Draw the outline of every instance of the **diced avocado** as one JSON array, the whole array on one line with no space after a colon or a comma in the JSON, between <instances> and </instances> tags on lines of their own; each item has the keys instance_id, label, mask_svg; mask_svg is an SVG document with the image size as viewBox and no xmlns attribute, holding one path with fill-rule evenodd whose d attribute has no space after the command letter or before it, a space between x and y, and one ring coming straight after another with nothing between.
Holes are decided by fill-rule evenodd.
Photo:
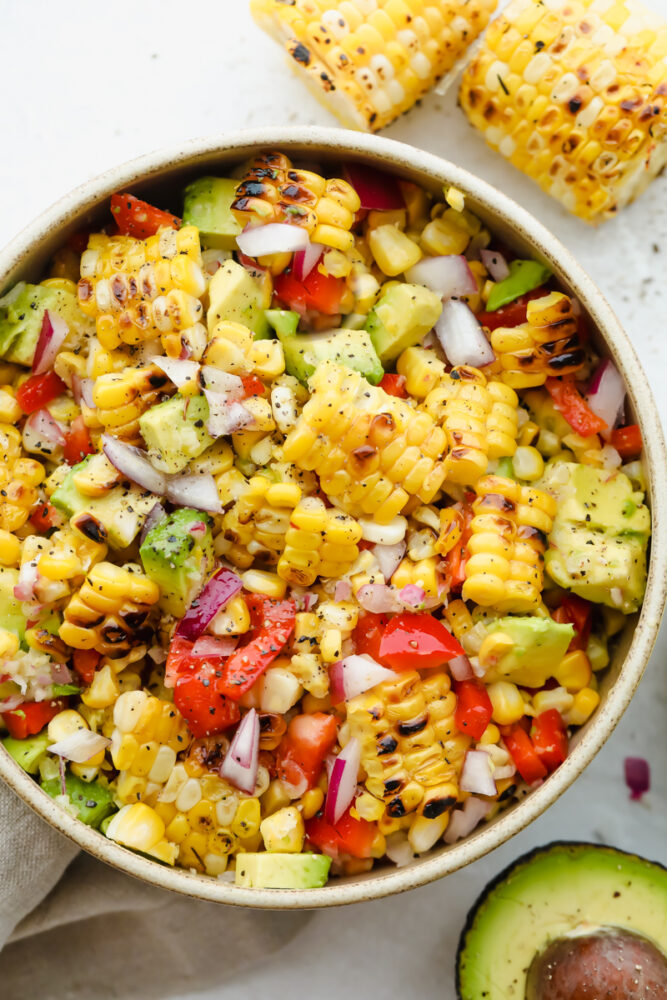
<instances>
[{"instance_id":1,"label":"diced avocado","mask_svg":"<svg viewBox=\"0 0 667 1000\"><path fill-rule=\"evenodd\" d=\"M294 376L305 384L321 362L329 360L358 372L374 385L380 381L385 373L367 331L342 329L324 332L289 335L278 333L278 338L283 345L286 372Z\"/></svg>"},{"instance_id":2,"label":"diced avocado","mask_svg":"<svg viewBox=\"0 0 667 1000\"><path fill-rule=\"evenodd\" d=\"M201 589L207 576L213 567L213 556L211 520L206 514L196 510L184 508L172 513L148 532L140 548L140 553L145 572L161 588L160 606L169 613L181 618Z\"/></svg>"},{"instance_id":3,"label":"diced avocado","mask_svg":"<svg viewBox=\"0 0 667 1000\"><path fill-rule=\"evenodd\" d=\"M590 601L607 605L628 614L637 610L641 604L646 584L646 552L650 529L650 512L643 502L643 493L634 491L630 479L621 472L613 473L584 464L559 462L548 466L542 485L558 499L558 505L545 557L545 566L548 573L557 584Z\"/></svg>"},{"instance_id":4,"label":"diced avocado","mask_svg":"<svg viewBox=\"0 0 667 1000\"><path fill-rule=\"evenodd\" d=\"M487 311L494 311L544 284L551 277L552 271L540 262L533 260L512 260L509 265L509 275L504 279L493 286L486 305Z\"/></svg>"},{"instance_id":5,"label":"diced avocado","mask_svg":"<svg viewBox=\"0 0 667 1000\"><path fill-rule=\"evenodd\" d=\"M299 322L299 314L295 311L276 309L269 309L264 312L267 319L279 336L291 336L296 334Z\"/></svg>"},{"instance_id":6,"label":"diced avocado","mask_svg":"<svg viewBox=\"0 0 667 1000\"><path fill-rule=\"evenodd\" d=\"M67 773L65 779L66 792L72 804L76 807L79 819L86 824L94 828L98 828L101 822L116 809L113 800L113 795L110 789L95 781L86 782L71 773ZM41 786L53 799L61 795L61 783L59 777L42 782Z\"/></svg>"},{"instance_id":7,"label":"diced avocado","mask_svg":"<svg viewBox=\"0 0 667 1000\"><path fill-rule=\"evenodd\" d=\"M213 276L209 285L209 308L207 314L208 328L212 329L213 325L221 320L239 322L253 331L256 339L265 339L270 336L269 324L264 311L270 306L270 289L263 289L259 282L241 265L232 259L223 263Z\"/></svg>"},{"instance_id":8,"label":"diced avocado","mask_svg":"<svg viewBox=\"0 0 667 1000\"><path fill-rule=\"evenodd\" d=\"M556 843L522 856L490 883L471 909L458 946L456 983L458 1000L537 1000L544 996L593 997L664 996L664 955L667 951L667 868L613 848L583 843ZM643 963L636 961L637 952L628 948L625 985L633 982L640 987L626 992L617 977L624 964L622 951L615 961L584 961L580 971L585 982L581 993L571 979L569 988L562 991L555 986L543 993L533 980L541 958L556 942L589 943L592 936L618 933L625 942L645 941L663 951L662 980L655 993L644 991L647 981L637 982Z\"/></svg>"},{"instance_id":9,"label":"diced avocado","mask_svg":"<svg viewBox=\"0 0 667 1000\"><path fill-rule=\"evenodd\" d=\"M442 302L437 294L424 286L401 282L393 285L385 292L369 314L366 324L366 328L381 362L385 364L394 360L407 348L420 342L436 323L442 311Z\"/></svg>"},{"instance_id":10,"label":"diced avocado","mask_svg":"<svg viewBox=\"0 0 667 1000\"><path fill-rule=\"evenodd\" d=\"M75 473L84 467L89 457L69 471L61 484L51 496L51 503L68 518L77 517L77 528L94 541L107 541L112 548L119 549L126 548L139 532L145 518L155 504L154 495L129 485L119 485L102 497L94 498L86 496L78 491L73 481Z\"/></svg>"},{"instance_id":11,"label":"diced avocado","mask_svg":"<svg viewBox=\"0 0 667 1000\"><path fill-rule=\"evenodd\" d=\"M21 605L14 595L14 587L18 584L19 570L9 567L0 567L0 627L15 634L22 641L26 627L26 620L21 611Z\"/></svg>"},{"instance_id":12,"label":"diced avocado","mask_svg":"<svg viewBox=\"0 0 667 1000\"><path fill-rule=\"evenodd\" d=\"M139 421L141 432L146 443L152 464L161 471L168 473L177 473L182 471L192 459L196 458L215 441L206 431L206 423L209 417L209 407L204 395L185 397L178 393L166 401L150 408L141 416Z\"/></svg>"},{"instance_id":13,"label":"diced avocado","mask_svg":"<svg viewBox=\"0 0 667 1000\"><path fill-rule=\"evenodd\" d=\"M290 853L247 853L239 854L237 858L235 885L249 888L292 889L319 888L326 884L331 863L331 859L325 855L309 853L294 854Z\"/></svg>"},{"instance_id":14,"label":"diced avocado","mask_svg":"<svg viewBox=\"0 0 667 1000\"><path fill-rule=\"evenodd\" d=\"M71 331L81 335L94 332L94 324L80 311L75 295L65 289L20 282L0 303L0 354L8 361L28 366L32 364L35 350L40 333L45 310L55 313L63 318Z\"/></svg>"},{"instance_id":15,"label":"diced avocado","mask_svg":"<svg viewBox=\"0 0 667 1000\"><path fill-rule=\"evenodd\" d=\"M2 740L4 747L19 765L28 773L37 773L39 762L52 740L48 736L47 731L41 733L24 739L16 739L10 736L6 736Z\"/></svg>"},{"instance_id":16,"label":"diced avocado","mask_svg":"<svg viewBox=\"0 0 667 1000\"><path fill-rule=\"evenodd\" d=\"M207 247L230 250L236 250L236 238L242 230L231 210L231 205L235 197L238 180L213 177L202 177L188 185L184 192L183 224L195 225L199 230L201 240Z\"/></svg>"},{"instance_id":17,"label":"diced avocado","mask_svg":"<svg viewBox=\"0 0 667 1000\"><path fill-rule=\"evenodd\" d=\"M553 676L566 652L574 633L573 625L557 623L550 618L523 616L509 616L495 621L489 630L489 635L509 636L513 644L485 673L485 682L505 680L530 687L541 687L549 677Z\"/></svg>"}]
</instances>

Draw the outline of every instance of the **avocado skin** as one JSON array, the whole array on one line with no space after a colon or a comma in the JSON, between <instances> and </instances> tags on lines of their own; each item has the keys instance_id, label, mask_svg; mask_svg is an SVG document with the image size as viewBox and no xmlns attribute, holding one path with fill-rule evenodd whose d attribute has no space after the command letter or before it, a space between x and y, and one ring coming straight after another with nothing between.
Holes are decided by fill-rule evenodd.
<instances>
[{"instance_id":1,"label":"avocado skin","mask_svg":"<svg viewBox=\"0 0 667 1000\"><path fill-rule=\"evenodd\" d=\"M236 237L243 231L230 209L236 194L238 181L230 179L210 177L199 178L186 187L184 193L183 225L189 224L198 228L202 242L208 247L217 249L236 250Z\"/></svg>"},{"instance_id":2,"label":"avocado skin","mask_svg":"<svg viewBox=\"0 0 667 1000\"><path fill-rule=\"evenodd\" d=\"M524 854L506 867L484 888L469 911L459 939L456 957L455 982L456 993L458 1000L507 1000L511 994L507 994L502 986L496 988L504 992L497 992L489 988L480 993L464 992L466 986L462 981L466 971L466 952L471 945L477 919L491 901L495 892L516 873L553 854L569 854L574 860L579 855L592 851L596 856L608 858L613 866L624 860L659 875L664 874L662 890L656 887L656 893L663 891L667 902L667 868L658 861L650 861L637 855L614 848L588 842L566 841L554 841ZM524 993L520 991L516 994L516 1000L524 1000ZM539 951L546 942L540 942L536 945L535 954ZM661 944L664 950L667 946L667 940Z\"/></svg>"},{"instance_id":3,"label":"avocado skin","mask_svg":"<svg viewBox=\"0 0 667 1000\"><path fill-rule=\"evenodd\" d=\"M66 791L73 805L77 808L79 820L91 827L98 828L103 819L116 810L113 800L112 792L97 782L85 782L73 774L68 773L65 777L65 783ZM54 799L61 794L61 783L59 777L41 783L42 789Z\"/></svg>"}]
</instances>

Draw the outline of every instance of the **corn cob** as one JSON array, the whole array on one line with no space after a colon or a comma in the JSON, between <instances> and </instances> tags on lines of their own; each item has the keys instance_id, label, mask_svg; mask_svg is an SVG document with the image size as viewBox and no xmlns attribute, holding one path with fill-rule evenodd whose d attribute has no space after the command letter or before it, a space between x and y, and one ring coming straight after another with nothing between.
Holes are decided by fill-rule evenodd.
<instances>
[{"instance_id":1,"label":"corn cob","mask_svg":"<svg viewBox=\"0 0 667 1000\"><path fill-rule=\"evenodd\" d=\"M7 424L0 424L0 524L0 528L8 532L13 532L24 526L39 498L38 488L45 478L45 470L41 463L33 459L22 457L21 433L17 428Z\"/></svg>"},{"instance_id":2,"label":"corn cob","mask_svg":"<svg viewBox=\"0 0 667 1000\"><path fill-rule=\"evenodd\" d=\"M99 423L105 430L124 441L138 445L142 443L139 425L139 417L168 394L173 391L173 387L164 372L154 365L140 368L126 368L121 371L101 375L94 381L93 398L96 408L96 417Z\"/></svg>"},{"instance_id":3,"label":"corn cob","mask_svg":"<svg viewBox=\"0 0 667 1000\"><path fill-rule=\"evenodd\" d=\"M150 613L160 596L159 587L144 574L102 561L92 568L78 592L71 599L64 611L64 621L59 630L60 638L75 649L93 649L114 659L123 656L133 647L142 646L151 640L153 633L149 620Z\"/></svg>"},{"instance_id":4,"label":"corn cob","mask_svg":"<svg viewBox=\"0 0 667 1000\"><path fill-rule=\"evenodd\" d=\"M525 612L535 610L540 602L543 583L543 558L547 536L551 530L557 502L549 494L498 476L487 476L476 483L477 496L472 505L474 514L471 524L471 537L468 543L468 557L465 565L466 579L463 585L462 597L486 608L493 608L499 612Z\"/></svg>"},{"instance_id":5,"label":"corn cob","mask_svg":"<svg viewBox=\"0 0 667 1000\"><path fill-rule=\"evenodd\" d=\"M205 328L199 323L204 313L200 298L207 287L201 267L201 255L198 232L195 227L186 226L179 230L164 228L144 241L125 236L91 235L88 246L81 259L81 279L78 285L78 300L82 311L96 320L97 335L103 348L111 351L123 344L134 345L161 335L164 348L170 356L179 356L182 336L192 337L191 328L201 328L205 344Z\"/></svg>"},{"instance_id":6,"label":"corn cob","mask_svg":"<svg viewBox=\"0 0 667 1000\"><path fill-rule=\"evenodd\" d=\"M438 574L438 560L434 557L426 557L417 561L405 556L391 577L391 584L399 590L408 585L415 585L422 588L428 597L438 597L442 587Z\"/></svg>"},{"instance_id":7,"label":"corn cob","mask_svg":"<svg viewBox=\"0 0 667 1000\"><path fill-rule=\"evenodd\" d=\"M322 500L316 497L302 499L291 515L289 528L285 537L285 548L277 567L278 574L291 585L310 587L318 576L326 578L338 577L348 572L359 554L358 544L362 534L361 526L351 516L334 509L327 509Z\"/></svg>"},{"instance_id":8,"label":"corn cob","mask_svg":"<svg viewBox=\"0 0 667 1000\"><path fill-rule=\"evenodd\" d=\"M444 462L446 481L472 486L486 471L489 459L512 455L516 449L518 397L512 389L497 382L487 382L486 376L479 370L468 366L457 366L448 374L443 374L439 385L426 396L423 407L445 430L450 449Z\"/></svg>"},{"instance_id":9,"label":"corn cob","mask_svg":"<svg viewBox=\"0 0 667 1000\"><path fill-rule=\"evenodd\" d=\"M387 395L381 388L371 386L358 374L327 361L320 365L310 380L311 396L283 447L283 458L307 470L314 470L319 476L323 490L342 508L353 515L372 514L377 523L386 524L402 511L412 495L428 504L438 492L445 476L444 466L439 460L446 446L446 436L427 412L416 413L404 400Z\"/></svg>"},{"instance_id":10,"label":"corn cob","mask_svg":"<svg viewBox=\"0 0 667 1000\"><path fill-rule=\"evenodd\" d=\"M454 722L456 696L450 689L450 679L446 673L432 673L423 680L415 671L402 674L396 681L385 682L346 703L347 721L350 736L360 740L362 748L362 767L366 774L365 786L369 793L385 803L387 816L397 818L415 812L429 819L437 818L456 803L459 794L458 781L469 738L456 730Z\"/></svg>"},{"instance_id":11,"label":"corn cob","mask_svg":"<svg viewBox=\"0 0 667 1000\"><path fill-rule=\"evenodd\" d=\"M259 475L250 479L243 494L225 515L223 521L223 530L226 538L233 543L225 555L234 565L244 569L250 567L255 559L260 556L267 562L275 564L285 547L286 534L289 529L291 515L301 498L301 490L298 485L286 483L275 483L267 477Z\"/></svg>"},{"instance_id":12,"label":"corn cob","mask_svg":"<svg viewBox=\"0 0 667 1000\"><path fill-rule=\"evenodd\" d=\"M465 71L459 99L472 124L481 130L489 143L580 218L594 222L610 217L642 191L667 162L667 72L664 59L667 48L667 24L636 0L601 3L597 0L554 0L546 5L536 0L513 0L489 28L481 46Z\"/></svg>"},{"instance_id":13,"label":"corn cob","mask_svg":"<svg viewBox=\"0 0 667 1000\"><path fill-rule=\"evenodd\" d=\"M284 48L313 90L346 126L373 131L383 128L414 105L436 82L451 71L486 25L495 7L495 0L472 0L468 4L447 0L300 0L294 4L282 0L251 0L251 11L258 24Z\"/></svg>"},{"instance_id":14,"label":"corn cob","mask_svg":"<svg viewBox=\"0 0 667 1000\"><path fill-rule=\"evenodd\" d=\"M544 384L548 376L559 376L574 373L584 366L586 358L577 330L577 322L572 310L572 302L566 295L552 291L543 297L529 301L527 308L527 323L513 328L498 328L491 332L491 344L497 356L498 378L508 386L519 388L535 387Z\"/></svg>"}]
</instances>

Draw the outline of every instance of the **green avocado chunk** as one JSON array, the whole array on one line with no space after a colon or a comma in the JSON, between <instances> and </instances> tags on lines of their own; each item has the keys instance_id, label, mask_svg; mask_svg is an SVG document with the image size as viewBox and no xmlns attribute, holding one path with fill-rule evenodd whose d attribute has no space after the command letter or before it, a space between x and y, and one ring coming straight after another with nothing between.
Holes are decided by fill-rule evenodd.
<instances>
[{"instance_id":1,"label":"green avocado chunk","mask_svg":"<svg viewBox=\"0 0 667 1000\"><path fill-rule=\"evenodd\" d=\"M193 182L184 189L183 225L195 225L199 230L201 240L207 247L219 249L236 250L236 238L242 230L230 208L235 197L238 180L213 177L202 177Z\"/></svg>"},{"instance_id":2,"label":"green avocado chunk","mask_svg":"<svg viewBox=\"0 0 667 1000\"><path fill-rule=\"evenodd\" d=\"M437 294L424 286L403 282L392 286L382 296L369 314L366 323L366 330L383 365L395 360L405 349L419 343L436 323L442 311L442 302Z\"/></svg>"},{"instance_id":3,"label":"green avocado chunk","mask_svg":"<svg viewBox=\"0 0 667 1000\"><path fill-rule=\"evenodd\" d=\"M233 260L226 260L214 274L209 285L209 307L207 313L208 330L213 330L215 324L221 321L239 322L254 332L256 339L266 339L270 337L269 324L264 311L270 306L271 293L241 265Z\"/></svg>"},{"instance_id":4,"label":"green avocado chunk","mask_svg":"<svg viewBox=\"0 0 667 1000\"><path fill-rule=\"evenodd\" d=\"M237 858L235 884L246 888L298 889L319 888L326 884L331 863L331 859L325 855L310 853L264 853L242 853Z\"/></svg>"},{"instance_id":5,"label":"green avocado chunk","mask_svg":"<svg viewBox=\"0 0 667 1000\"><path fill-rule=\"evenodd\" d=\"M266 309L265 314L268 321L281 339L284 336L291 336L296 334L299 322L299 315L296 311L277 309Z\"/></svg>"},{"instance_id":6,"label":"green avocado chunk","mask_svg":"<svg viewBox=\"0 0 667 1000\"><path fill-rule=\"evenodd\" d=\"M86 824L94 828L98 828L103 819L116 810L111 790L94 781L86 782L73 774L67 773L65 779L66 792L72 804L76 807L79 819ZM42 781L41 787L54 799L61 794L61 783L59 778Z\"/></svg>"},{"instance_id":7,"label":"green avocado chunk","mask_svg":"<svg viewBox=\"0 0 667 1000\"><path fill-rule=\"evenodd\" d=\"M552 271L547 267L536 260L512 260L509 265L509 275L504 279L493 286L486 305L487 312L494 311L511 302L545 283L551 277Z\"/></svg>"},{"instance_id":8,"label":"green avocado chunk","mask_svg":"<svg viewBox=\"0 0 667 1000\"><path fill-rule=\"evenodd\" d=\"M635 491L629 478L622 472L613 473L584 464L556 462L549 464L541 485L556 497L558 505L545 557L545 566L548 573L558 585L590 601L607 605L628 614L639 609L644 594L647 574L646 553L650 529L650 512L643 502L644 493Z\"/></svg>"},{"instance_id":9,"label":"green avocado chunk","mask_svg":"<svg viewBox=\"0 0 667 1000\"><path fill-rule=\"evenodd\" d=\"M210 517L200 511L184 508L174 512L148 532L140 548L140 553L145 572L160 587L161 595L159 603L164 610L180 619L201 589L214 563Z\"/></svg>"},{"instance_id":10,"label":"green avocado chunk","mask_svg":"<svg viewBox=\"0 0 667 1000\"><path fill-rule=\"evenodd\" d=\"M144 519L156 503L155 496L134 486L118 485L103 497L93 498L81 494L74 484L73 478L75 473L86 465L94 456L89 456L69 471L62 483L53 493L51 501L56 508L68 518L76 517L78 530L95 541L106 541L113 549L125 549L140 531Z\"/></svg>"},{"instance_id":11,"label":"green avocado chunk","mask_svg":"<svg viewBox=\"0 0 667 1000\"><path fill-rule=\"evenodd\" d=\"M0 353L7 361L28 366L32 364L37 343L41 330L44 313L47 309L62 317L70 329L81 335L94 334L94 325L80 310L75 295L65 289L19 282L0 302Z\"/></svg>"},{"instance_id":12,"label":"green avocado chunk","mask_svg":"<svg viewBox=\"0 0 667 1000\"><path fill-rule=\"evenodd\" d=\"M278 331L278 338L283 346L286 372L294 376L305 384L321 362L328 360L360 373L374 386L383 378L384 370L367 332L363 330L340 329L324 332L286 335Z\"/></svg>"},{"instance_id":13,"label":"green avocado chunk","mask_svg":"<svg viewBox=\"0 0 667 1000\"><path fill-rule=\"evenodd\" d=\"M150 408L139 419L140 428L152 463L158 470L168 473L180 473L190 461L203 453L215 441L206 431L206 423L209 417L209 407L204 395L185 397L178 393L166 401Z\"/></svg>"},{"instance_id":14,"label":"green avocado chunk","mask_svg":"<svg viewBox=\"0 0 667 1000\"><path fill-rule=\"evenodd\" d=\"M541 687L549 677L553 676L566 652L574 633L573 625L554 622L551 618L524 616L509 616L495 621L489 630L489 634L500 633L509 637L514 645L485 673L485 681L489 683L502 680L510 680L516 684L531 687Z\"/></svg>"},{"instance_id":15,"label":"green avocado chunk","mask_svg":"<svg viewBox=\"0 0 667 1000\"><path fill-rule=\"evenodd\" d=\"M19 765L28 773L37 773L39 762L52 742L45 729L42 733L23 739L16 739L10 736L5 736L2 740L4 747Z\"/></svg>"},{"instance_id":16,"label":"green avocado chunk","mask_svg":"<svg viewBox=\"0 0 667 1000\"><path fill-rule=\"evenodd\" d=\"M520 858L498 876L483 892L471 910L459 942L456 980L458 1000L521 1000L534 994L527 992L531 964L551 943L583 934L626 931L646 939L667 954L667 870L659 864L610 848L584 843L556 843L538 849ZM603 985L592 982L586 996L603 996L593 987ZM607 994L603 995L626 996L622 991Z\"/></svg>"},{"instance_id":17,"label":"green avocado chunk","mask_svg":"<svg viewBox=\"0 0 667 1000\"><path fill-rule=\"evenodd\" d=\"M11 567L0 567L0 627L15 634L22 641L26 627L26 620L21 610L21 604L14 596L14 588L18 583L19 571Z\"/></svg>"}]
</instances>

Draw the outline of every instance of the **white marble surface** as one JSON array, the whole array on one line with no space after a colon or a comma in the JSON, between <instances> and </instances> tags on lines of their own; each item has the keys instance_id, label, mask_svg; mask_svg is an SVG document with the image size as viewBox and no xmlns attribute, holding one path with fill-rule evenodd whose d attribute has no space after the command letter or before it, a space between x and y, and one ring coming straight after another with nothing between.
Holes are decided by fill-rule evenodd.
<instances>
[{"instance_id":1,"label":"white marble surface","mask_svg":"<svg viewBox=\"0 0 667 1000\"><path fill-rule=\"evenodd\" d=\"M172 0L117 0L112 6L63 0L0 0L3 22L0 43L0 90L2 101L0 176L0 245L61 194L109 166L153 149L193 137L244 127L271 124L336 124L286 69L277 49L252 25L244 0L196 0L188 5ZM281 955L251 971L246 977L223 988L200 992L193 980L191 993L177 1000L246 997L304 992L321 999L348 994L447 1000L454 997L452 973L455 944L468 907L490 877L525 850L557 838L580 838L609 843L666 861L665 839L667 790L665 718L667 707L667 635L664 630L637 696L611 740L582 777L550 811L517 838L482 861L445 880L394 899L318 914ZM667 175L657 180L639 202L596 232L570 216L483 145L457 109L453 89L444 99L432 95L385 134L418 145L472 170L523 203L560 237L606 294L633 339L664 418L667 414ZM647 755L653 767L653 787L641 804L629 803L622 776L624 756ZM667 0L652 0L652 4L667 14Z\"/></svg>"}]
</instances>

